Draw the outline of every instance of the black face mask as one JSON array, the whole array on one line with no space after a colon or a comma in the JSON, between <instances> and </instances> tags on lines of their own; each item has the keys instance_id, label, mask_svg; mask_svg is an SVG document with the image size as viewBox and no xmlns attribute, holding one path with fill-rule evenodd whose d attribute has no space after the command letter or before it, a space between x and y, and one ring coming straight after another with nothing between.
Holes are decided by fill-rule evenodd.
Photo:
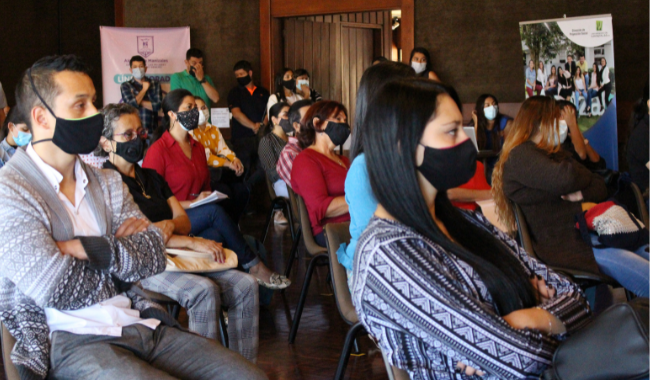
<instances>
[{"instance_id":1,"label":"black face mask","mask_svg":"<svg viewBox=\"0 0 650 380\"><path fill-rule=\"evenodd\" d=\"M287 134L293 133L294 131L294 129L288 119L281 118L279 125L282 127L283 131Z\"/></svg>"},{"instance_id":2,"label":"black face mask","mask_svg":"<svg viewBox=\"0 0 650 380\"><path fill-rule=\"evenodd\" d=\"M329 121L325 130L324 129L324 133L328 135L330 139L335 146L339 146L345 143L351 132L350 126L346 123L341 123Z\"/></svg>"},{"instance_id":3,"label":"black face mask","mask_svg":"<svg viewBox=\"0 0 650 380\"><path fill-rule=\"evenodd\" d=\"M444 191L458 187L468 182L474 176L476 169L476 162L477 152L470 138L454 147L442 149L438 149L425 146L424 159L422 165L417 168L430 183L439 191Z\"/></svg>"},{"instance_id":4,"label":"black face mask","mask_svg":"<svg viewBox=\"0 0 650 380\"><path fill-rule=\"evenodd\" d=\"M284 88L291 91L295 91L296 88L296 84L295 80L284 80L282 83Z\"/></svg>"},{"instance_id":5,"label":"black face mask","mask_svg":"<svg viewBox=\"0 0 650 380\"><path fill-rule=\"evenodd\" d=\"M247 86L251 81L252 80L249 74L244 77L242 77L236 78L239 85L243 86Z\"/></svg>"},{"instance_id":6,"label":"black face mask","mask_svg":"<svg viewBox=\"0 0 650 380\"><path fill-rule=\"evenodd\" d=\"M196 129L198 126L199 115L199 111L196 107L188 111L181 112L177 112L177 119L180 124L182 128L189 132L190 131Z\"/></svg>"},{"instance_id":7,"label":"black face mask","mask_svg":"<svg viewBox=\"0 0 650 380\"><path fill-rule=\"evenodd\" d=\"M131 164L137 163L143 159L144 155L144 149L145 147L144 140L139 137L137 137L127 142L116 142L116 148L114 153L121 157Z\"/></svg>"},{"instance_id":8,"label":"black face mask","mask_svg":"<svg viewBox=\"0 0 650 380\"><path fill-rule=\"evenodd\" d=\"M30 68L28 73L32 89L46 108L56 119L54 135L52 139L44 139L32 142L33 145L43 142L51 141L58 147L66 153L71 154L86 154L90 153L97 148L102 135L103 125L103 117L100 113L87 117L79 119L65 119L57 117L37 91L32 78Z\"/></svg>"}]
</instances>

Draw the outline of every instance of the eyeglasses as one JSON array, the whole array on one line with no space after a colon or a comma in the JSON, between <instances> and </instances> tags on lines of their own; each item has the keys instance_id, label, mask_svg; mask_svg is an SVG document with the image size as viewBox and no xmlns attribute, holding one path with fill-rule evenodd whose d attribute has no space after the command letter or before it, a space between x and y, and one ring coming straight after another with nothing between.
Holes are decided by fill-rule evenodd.
<instances>
[{"instance_id":1,"label":"eyeglasses","mask_svg":"<svg viewBox=\"0 0 650 380\"><path fill-rule=\"evenodd\" d=\"M130 130L124 133L118 134L114 134L114 136L122 136L128 141L130 141L137 137L136 136L142 139L146 139L148 136L148 131L145 129L139 129L137 132Z\"/></svg>"}]
</instances>

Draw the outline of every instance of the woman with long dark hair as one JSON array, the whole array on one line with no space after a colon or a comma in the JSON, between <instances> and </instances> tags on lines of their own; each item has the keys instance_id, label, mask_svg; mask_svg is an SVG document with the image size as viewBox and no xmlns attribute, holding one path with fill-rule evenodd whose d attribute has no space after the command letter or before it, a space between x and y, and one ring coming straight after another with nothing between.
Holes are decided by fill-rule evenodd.
<instances>
[{"instance_id":1,"label":"woman with long dark hair","mask_svg":"<svg viewBox=\"0 0 650 380\"><path fill-rule=\"evenodd\" d=\"M237 226L218 203L210 203L197 207L192 207L193 203L203 199L211 194L210 180L204 147L190 136L189 132L198 128L199 112L193 95L188 90L178 89L168 93L162 104L164 115L163 134L149 149L143 163L143 168L154 169L168 183L171 190L189 217L191 224L191 234L219 242L236 253L241 267L248 269L261 285L271 289L284 289L291 283L286 277L271 272L247 244Z\"/></svg>"},{"instance_id":2,"label":"woman with long dark hair","mask_svg":"<svg viewBox=\"0 0 650 380\"><path fill-rule=\"evenodd\" d=\"M598 69L598 65L594 62L592 69L590 80L590 84L588 90L588 94L590 101L588 104L588 115L591 116L592 106L593 101L596 97L599 88ZM599 111L603 112L605 108L601 106ZM601 102L599 99L599 103Z\"/></svg>"},{"instance_id":3,"label":"woman with long dark hair","mask_svg":"<svg viewBox=\"0 0 650 380\"><path fill-rule=\"evenodd\" d=\"M267 105L267 117L270 113L270 110L272 106L279 102L287 103L290 107L294 102L304 99L302 95L296 93L296 81L294 75L293 70L289 68L284 68L275 75L275 93L270 96Z\"/></svg>"},{"instance_id":4,"label":"woman with long dark hair","mask_svg":"<svg viewBox=\"0 0 650 380\"><path fill-rule=\"evenodd\" d=\"M476 134L478 150L490 150L497 154L501 151L506 129L513 119L499 112L499 107L497 98L493 95L489 94L482 94L477 99L472 115ZM498 160L497 156L485 159L486 173L487 182L491 184L491 177L494 166Z\"/></svg>"},{"instance_id":5,"label":"woman with long dark hair","mask_svg":"<svg viewBox=\"0 0 650 380\"><path fill-rule=\"evenodd\" d=\"M579 102L580 95L584 96L585 102L585 113L589 114L591 101L588 94L586 85L586 81L582 71L580 67L578 66L575 71L574 79L575 91L575 105L578 112L576 115L579 116L579 109L580 111Z\"/></svg>"},{"instance_id":6,"label":"woman with long dark hair","mask_svg":"<svg viewBox=\"0 0 650 380\"><path fill-rule=\"evenodd\" d=\"M288 103L280 102L271 107L269 115L269 127L265 132L265 136L261 139L258 150L260 161L268 179L271 183L277 196L289 199L287 184L280 177L276 169L277 162L283 149L286 145L288 140L287 133L293 131L293 126L289 124L288 115L289 107ZM287 220L284 216L281 210L276 210L274 216L274 223L279 224L288 224Z\"/></svg>"},{"instance_id":7,"label":"woman with long dark hair","mask_svg":"<svg viewBox=\"0 0 650 380\"><path fill-rule=\"evenodd\" d=\"M598 71L598 82L599 88L596 96L602 104L601 95L604 91L605 95L605 106L604 108L608 107L610 103L610 99L609 99L612 88L612 85L609 76L610 72L606 59L603 57L600 59L601 67Z\"/></svg>"},{"instance_id":8,"label":"woman with long dark hair","mask_svg":"<svg viewBox=\"0 0 650 380\"><path fill-rule=\"evenodd\" d=\"M559 96L565 100L570 101L572 96L573 96L575 87L573 77L570 70L566 70L562 71L561 68L559 74L559 79L560 87Z\"/></svg>"},{"instance_id":9,"label":"woman with long dark hair","mask_svg":"<svg viewBox=\"0 0 650 380\"><path fill-rule=\"evenodd\" d=\"M607 198L607 188L601 175L592 172L572 158L569 153L561 149L561 144L567 139L568 127L562 121L567 115L554 100L547 97L532 97L523 103L503 146L500 160L495 169L493 177L493 193L500 220L508 230L516 229L512 201L521 207L533 239L533 244L536 255L549 265L595 273L603 273L615 279L627 289L639 296L648 297L649 267L647 245L639 247L635 252L614 248L593 248L583 240L575 226L575 216Z\"/></svg>"},{"instance_id":10,"label":"woman with long dark hair","mask_svg":"<svg viewBox=\"0 0 650 380\"><path fill-rule=\"evenodd\" d=\"M491 378L531 378L539 375L551 361L559 336L583 326L588 320L589 308L578 286L529 256L515 242L476 213L461 211L452 206L445 191L465 183L474 173L477 152L463 130L459 102L452 97L453 90L439 83L409 78L386 84L371 102L366 122L370 125L364 147L372 189L380 204L356 247L352 299L361 321L369 333L377 339L390 364L408 371L411 378L425 379L456 378L459 372Z\"/></svg>"},{"instance_id":11,"label":"woman with long dark hair","mask_svg":"<svg viewBox=\"0 0 650 380\"><path fill-rule=\"evenodd\" d=\"M550 74L548 75L547 82L545 88L545 95L554 98L554 96L558 94L558 92L557 88L558 82L557 71L556 66L552 66L550 70Z\"/></svg>"},{"instance_id":12,"label":"woman with long dark hair","mask_svg":"<svg viewBox=\"0 0 650 380\"><path fill-rule=\"evenodd\" d=\"M432 69L431 58L428 50L422 47L417 47L412 50L410 57L410 66L414 69L417 76L434 80L438 81L440 80L436 74Z\"/></svg>"},{"instance_id":13,"label":"woman with long dark hair","mask_svg":"<svg viewBox=\"0 0 650 380\"><path fill-rule=\"evenodd\" d=\"M312 230L316 243L324 247L326 246L323 230L324 225L328 223L338 223L350 220L347 204L344 197L344 185L350 162L347 157L338 155L333 151L336 147L344 144L350 134L350 128L347 122L347 111L344 105L335 101L321 101L310 107L303 119L298 136L299 144L303 151L294 159L291 175L291 187L298 194L303 197L308 213Z\"/></svg>"},{"instance_id":14,"label":"woman with long dark hair","mask_svg":"<svg viewBox=\"0 0 650 380\"><path fill-rule=\"evenodd\" d=\"M370 100L385 83L397 78L416 76L413 68L403 63L389 61L380 63L367 68L361 79L357 95L356 107L355 124L352 131L351 150L350 156L353 161L345 181L345 200L349 207L350 213L350 229L351 239L348 245L342 244L337 253L339 262L345 267L348 274L348 284L351 284L351 275L353 267L354 256L357 240L365 229L378 204L372 192L369 181L365 158L363 151L364 127L368 124L364 122Z\"/></svg>"}]
</instances>

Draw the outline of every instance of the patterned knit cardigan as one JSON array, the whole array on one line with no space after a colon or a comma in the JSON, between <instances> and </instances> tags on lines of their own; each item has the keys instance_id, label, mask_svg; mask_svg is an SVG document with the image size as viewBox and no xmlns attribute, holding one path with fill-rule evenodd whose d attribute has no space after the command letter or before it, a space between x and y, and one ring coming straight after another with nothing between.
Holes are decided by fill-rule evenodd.
<instances>
[{"instance_id":1,"label":"patterned knit cardigan","mask_svg":"<svg viewBox=\"0 0 650 380\"><path fill-rule=\"evenodd\" d=\"M75 310L87 307L123 293L132 300L132 307L141 311L141 317L168 320L161 308L145 298L131 284L165 270L164 244L160 230L152 225L147 231L127 237L114 238L117 228L129 217L144 218L117 171L94 169L82 164L88 178L86 197L104 234L100 237L84 237L80 238L90 260L80 260L60 253L56 241L67 241L75 238L72 223L56 192L36 165L24 151L18 150L11 160L0 172L0 319L17 342L11 353L11 359L23 379L41 379L46 377L49 366L50 341L44 308L48 307L60 310Z\"/></svg>"},{"instance_id":2,"label":"patterned knit cardigan","mask_svg":"<svg viewBox=\"0 0 650 380\"><path fill-rule=\"evenodd\" d=\"M488 289L473 268L414 230L400 223L373 217L356 247L352 288L352 300L360 320L370 334L377 339L390 364L408 370L411 380L462 379L470 378L454 372L459 361L484 372L483 380L512 379L536 379L551 362L554 351L561 337L549 337L534 329L513 329L497 314ZM590 321L590 309L579 287L529 255L513 240L490 224L480 213L463 212L467 219L480 228L486 229L505 244L522 265L526 273L542 276L557 292L555 297L539 305L562 321L570 334Z\"/></svg>"}]
</instances>

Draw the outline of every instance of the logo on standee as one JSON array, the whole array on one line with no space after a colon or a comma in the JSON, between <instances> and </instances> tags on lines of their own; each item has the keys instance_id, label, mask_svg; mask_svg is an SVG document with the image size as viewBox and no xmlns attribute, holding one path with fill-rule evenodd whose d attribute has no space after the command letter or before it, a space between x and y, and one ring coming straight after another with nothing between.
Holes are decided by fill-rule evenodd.
<instances>
[{"instance_id":1,"label":"logo on standee","mask_svg":"<svg viewBox=\"0 0 650 380\"><path fill-rule=\"evenodd\" d=\"M154 53L154 36L137 36L137 51L142 57L146 58Z\"/></svg>"}]
</instances>

